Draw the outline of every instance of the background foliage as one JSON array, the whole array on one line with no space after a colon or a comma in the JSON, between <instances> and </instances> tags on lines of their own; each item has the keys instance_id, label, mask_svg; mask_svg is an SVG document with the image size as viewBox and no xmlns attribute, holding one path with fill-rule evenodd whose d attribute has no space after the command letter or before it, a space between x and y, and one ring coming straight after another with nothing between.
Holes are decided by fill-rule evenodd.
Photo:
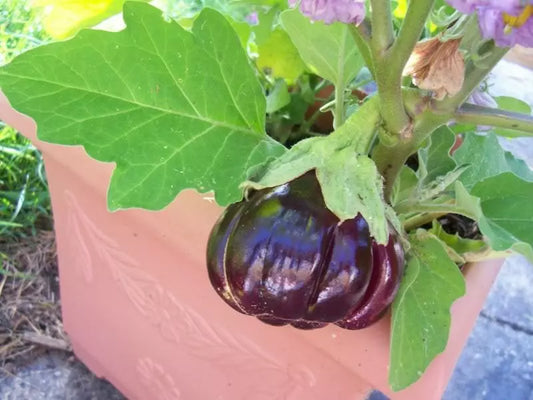
<instances>
[{"instance_id":1,"label":"background foliage","mask_svg":"<svg viewBox=\"0 0 533 400\"><path fill-rule=\"evenodd\" d=\"M35 234L38 228L50 228L50 205L46 180L44 173L43 162L39 151L27 140L10 127L0 122L0 242L25 236ZM4 64L10 61L17 55L24 51L44 43L48 40L47 36L41 28L40 20L36 12L30 9L28 2L16 0L0 0L0 64Z\"/></svg>"}]
</instances>

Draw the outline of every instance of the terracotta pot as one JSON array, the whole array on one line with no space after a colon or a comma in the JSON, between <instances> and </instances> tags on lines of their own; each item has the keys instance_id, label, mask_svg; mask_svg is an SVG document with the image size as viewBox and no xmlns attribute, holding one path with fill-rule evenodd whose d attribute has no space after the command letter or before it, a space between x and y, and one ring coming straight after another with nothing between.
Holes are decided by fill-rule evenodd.
<instances>
[{"instance_id":1,"label":"terracotta pot","mask_svg":"<svg viewBox=\"0 0 533 400\"><path fill-rule=\"evenodd\" d=\"M445 352L437 357L419 381L404 391L392 394L387 385L390 317L363 331L347 331L334 326L312 331L304 331L286 327L272 327L234 311L224 304L210 286L205 265L205 245L211 228L221 211L220 207L192 191L183 192L168 208L160 212L131 210L109 213L106 208L106 192L113 165L100 163L88 157L82 148L52 145L36 140L36 127L31 119L15 112L2 95L0 101L0 118L30 138L43 153L50 187L57 239L64 326L73 344L74 352L97 375L109 380L130 399L245 399L250 400L295 399L363 399L375 387L395 399L440 399L457 360L501 264L499 260L466 269L467 295L454 304L450 339Z\"/></svg>"}]
</instances>

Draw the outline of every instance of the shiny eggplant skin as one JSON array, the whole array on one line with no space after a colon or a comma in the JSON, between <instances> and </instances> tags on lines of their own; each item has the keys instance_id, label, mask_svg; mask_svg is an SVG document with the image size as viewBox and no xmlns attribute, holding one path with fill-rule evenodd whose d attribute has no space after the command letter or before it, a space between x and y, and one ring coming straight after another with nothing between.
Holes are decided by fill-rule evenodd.
<instances>
[{"instance_id":1,"label":"shiny eggplant skin","mask_svg":"<svg viewBox=\"0 0 533 400\"><path fill-rule=\"evenodd\" d=\"M332 323L347 329L361 329L376 321L391 303L397 290L403 270L403 251L395 236L391 235L387 246L379 245L371 238L367 222L360 216L342 222L326 207L314 172L309 172L289 183L273 188L257 191L246 200L229 206L214 226L208 241L207 262L210 281L219 295L235 310L253 316L266 323L279 326L288 324L301 329L316 329Z\"/></svg>"}]
</instances>

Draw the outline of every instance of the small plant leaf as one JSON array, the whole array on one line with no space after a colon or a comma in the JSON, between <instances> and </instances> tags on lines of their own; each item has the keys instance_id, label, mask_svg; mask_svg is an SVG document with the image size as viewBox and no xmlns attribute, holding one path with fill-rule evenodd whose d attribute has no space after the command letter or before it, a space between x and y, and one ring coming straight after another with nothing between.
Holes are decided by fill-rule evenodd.
<instances>
[{"instance_id":1,"label":"small plant leaf","mask_svg":"<svg viewBox=\"0 0 533 400\"><path fill-rule=\"evenodd\" d=\"M482 240L477 240L460 237L458 233L452 234L446 232L443 228L441 224L434 220L431 230L429 231L442 241L449 247L453 249L458 255L463 255L467 253L471 253L478 252L482 251L487 248L487 244Z\"/></svg>"},{"instance_id":2,"label":"small plant leaf","mask_svg":"<svg viewBox=\"0 0 533 400\"><path fill-rule=\"evenodd\" d=\"M456 164L449 154L451 148L455 141L455 135L451 129L446 126L442 126L434 131L430 137L430 143L425 147L419 150L419 171L423 171L423 176L419 176L425 182L430 182L434 180L438 177L446 174L455 168Z\"/></svg>"},{"instance_id":3,"label":"small plant leaf","mask_svg":"<svg viewBox=\"0 0 533 400\"><path fill-rule=\"evenodd\" d=\"M525 102L521 100L514 97L504 96L499 96L494 98L498 106L498 108L503 110L515 112L530 115L532 110L530 106Z\"/></svg>"},{"instance_id":4,"label":"small plant leaf","mask_svg":"<svg viewBox=\"0 0 533 400\"><path fill-rule=\"evenodd\" d=\"M266 101L266 112L271 113L279 110L287 105L291 102L291 97L288 88L287 83L282 79L278 79L275 83L271 91L268 95Z\"/></svg>"},{"instance_id":5,"label":"small plant leaf","mask_svg":"<svg viewBox=\"0 0 533 400\"><path fill-rule=\"evenodd\" d=\"M256 61L257 67L276 78L284 78L290 83L294 83L305 70L305 65L300 57L298 51L285 31L280 28L276 28L265 41L258 45L257 49L259 56Z\"/></svg>"},{"instance_id":6,"label":"small plant leaf","mask_svg":"<svg viewBox=\"0 0 533 400\"><path fill-rule=\"evenodd\" d=\"M515 112L527 115L531 115L532 110L530 106L525 102L519 99L513 97L505 96L495 97L499 109L507 111ZM522 132L510 129L500 128L494 128L494 131L497 135L509 137L519 137L523 135Z\"/></svg>"},{"instance_id":7,"label":"small plant leaf","mask_svg":"<svg viewBox=\"0 0 533 400\"><path fill-rule=\"evenodd\" d=\"M394 391L399 391L417 381L434 358L445 349L448 339L451 319L450 308L454 301L465 294L465 285L463 277L457 266L449 257L442 242L434 236L424 231L420 230L410 238L411 249L408 255L406 270L392 308L391 346L390 359L389 384Z\"/></svg>"},{"instance_id":8,"label":"small plant leaf","mask_svg":"<svg viewBox=\"0 0 533 400\"><path fill-rule=\"evenodd\" d=\"M415 171L408 166L404 165L401 169L398 179L395 182L393 194L392 198L393 200L393 204L396 204L409 200L409 199L417 188L418 180L417 176Z\"/></svg>"},{"instance_id":9,"label":"small plant leaf","mask_svg":"<svg viewBox=\"0 0 533 400\"><path fill-rule=\"evenodd\" d=\"M336 85L345 86L356 76L364 64L361 56L346 24L338 23L327 25L319 21L312 22L296 9L284 11L281 15L281 21L282 25L289 35L305 63L310 67L312 71L332 82Z\"/></svg>"},{"instance_id":10,"label":"small plant leaf","mask_svg":"<svg viewBox=\"0 0 533 400\"><path fill-rule=\"evenodd\" d=\"M217 203L224 205L240 200L243 195L238 185L247 178L246 171L287 150L265 134L265 98L260 84L235 33L224 16L211 9L204 9L195 21L191 33L175 22L164 20L159 10L145 3L127 2L123 10L127 28L119 32L84 30L71 40L40 47L25 53L0 70L0 86L16 109L34 118L37 123L39 139L55 143L84 146L88 154L97 160L116 163L108 194L109 209L136 207L156 210L167 206L181 190L193 187L201 192L214 190Z\"/></svg>"}]
</instances>

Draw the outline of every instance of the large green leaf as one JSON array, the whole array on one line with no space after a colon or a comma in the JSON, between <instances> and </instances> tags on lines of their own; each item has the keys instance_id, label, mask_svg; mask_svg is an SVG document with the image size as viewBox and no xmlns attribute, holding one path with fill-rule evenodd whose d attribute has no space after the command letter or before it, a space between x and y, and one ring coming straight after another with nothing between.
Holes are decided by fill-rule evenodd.
<instances>
[{"instance_id":1,"label":"large green leaf","mask_svg":"<svg viewBox=\"0 0 533 400\"><path fill-rule=\"evenodd\" d=\"M522 160L517 159L511 154L502 149L495 134L491 133L482 136L471 133L466 135L463 143L453 154L454 159L458 165L468 164L471 166L461 175L460 180L469 191L476 183L489 177L497 175L504 172L512 172L524 179L528 181L533 181L533 174Z\"/></svg>"},{"instance_id":2,"label":"large green leaf","mask_svg":"<svg viewBox=\"0 0 533 400\"><path fill-rule=\"evenodd\" d=\"M451 261L441 241L432 235L422 230L411 236L411 249L408 256L406 271L392 307L391 344L389 381L392 389L396 391L403 389L418 380L435 356L445 349L448 339L451 318L450 307L455 300L465 294L465 285L463 277L455 263Z\"/></svg>"},{"instance_id":3,"label":"large green leaf","mask_svg":"<svg viewBox=\"0 0 533 400\"><path fill-rule=\"evenodd\" d=\"M285 10L281 15L282 25L289 35L303 59L312 71L338 85L345 86L354 78L363 66L363 60L352 37L346 24L338 23L327 25L318 21L312 22L297 10Z\"/></svg>"},{"instance_id":4,"label":"large green leaf","mask_svg":"<svg viewBox=\"0 0 533 400\"><path fill-rule=\"evenodd\" d=\"M264 131L265 117L265 99L260 85L235 33L222 15L212 9L204 9L195 22L191 33L174 22L165 22L159 10L143 3L126 3L124 10L126 29L117 33L85 30L71 40L41 47L23 54L0 70L0 86L15 108L37 120L39 138L54 143L84 146L89 155L98 160L117 163L108 192L108 204L111 209L134 207L161 209L171 202L180 191L186 188L195 188L202 192L214 190L217 201L224 206L241 198L240 183L246 179L248 169L284 152L285 148L265 135Z\"/></svg>"},{"instance_id":5,"label":"large green leaf","mask_svg":"<svg viewBox=\"0 0 533 400\"><path fill-rule=\"evenodd\" d=\"M479 221L479 226L482 233L487 236L493 249L498 251L512 249L516 250L533 259L533 183L524 181L512 173L507 172L484 180L473 187L471 194L479 198L482 215Z\"/></svg>"},{"instance_id":6,"label":"large green leaf","mask_svg":"<svg viewBox=\"0 0 533 400\"><path fill-rule=\"evenodd\" d=\"M388 243L388 229L385 206L383 199L382 180L373 161L366 156L367 145L371 140L379 122L378 99L375 97L366 102L358 113L353 114L338 130L326 137L317 137L300 141L281 157L270 163L265 171L257 173L256 182L247 182L248 186L258 189L266 187L273 187L292 180L310 170L316 169L326 205L342 220L353 218L359 213L368 221L371 233L379 243Z\"/></svg>"}]
</instances>

